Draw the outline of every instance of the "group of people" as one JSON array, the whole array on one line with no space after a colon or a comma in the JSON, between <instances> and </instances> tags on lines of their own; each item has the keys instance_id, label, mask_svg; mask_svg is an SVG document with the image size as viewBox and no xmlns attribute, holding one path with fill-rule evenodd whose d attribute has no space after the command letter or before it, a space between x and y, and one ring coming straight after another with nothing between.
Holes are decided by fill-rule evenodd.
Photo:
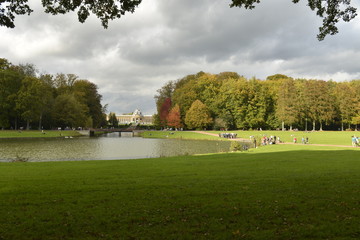
<instances>
[{"instance_id":1,"label":"group of people","mask_svg":"<svg viewBox=\"0 0 360 240\"><path fill-rule=\"evenodd\" d=\"M235 139L237 137L237 133L219 133L219 137L231 139Z\"/></svg>"},{"instance_id":2,"label":"group of people","mask_svg":"<svg viewBox=\"0 0 360 240\"><path fill-rule=\"evenodd\" d=\"M309 142L309 138L307 137L302 137L301 141L303 145L304 144L308 144ZM297 138L295 135L293 138L293 143L297 143Z\"/></svg>"},{"instance_id":3,"label":"group of people","mask_svg":"<svg viewBox=\"0 0 360 240\"><path fill-rule=\"evenodd\" d=\"M267 137L268 136L263 136L261 140L261 144L264 145L270 145L278 143L281 143L280 137L273 136Z\"/></svg>"},{"instance_id":4,"label":"group of people","mask_svg":"<svg viewBox=\"0 0 360 240\"><path fill-rule=\"evenodd\" d=\"M360 138L355 136L356 135L352 136L352 146L355 147L359 147L360 145Z\"/></svg>"}]
</instances>

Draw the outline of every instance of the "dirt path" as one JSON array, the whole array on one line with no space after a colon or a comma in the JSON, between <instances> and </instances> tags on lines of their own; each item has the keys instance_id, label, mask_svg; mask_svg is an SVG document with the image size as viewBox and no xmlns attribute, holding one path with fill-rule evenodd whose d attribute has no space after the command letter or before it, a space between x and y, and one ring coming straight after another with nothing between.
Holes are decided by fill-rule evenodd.
<instances>
[{"instance_id":1,"label":"dirt path","mask_svg":"<svg viewBox=\"0 0 360 240\"><path fill-rule=\"evenodd\" d=\"M321 144L307 144L305 145L318 146L323 146L338 147L353 148L352 146L348 145L339 145ZM192 131L196 133L203 134L213 136L217 136L218 138L218 134L206 132L207 131ZM237 141L250 141L249 139L243 138L236 138L234 139L230 139L228 140ZM294 145L302 145L304 144L298 143L296 144L288 142L284 142L286 143L281 143L279 144Z\"/></svg>"},{"instance_id":2,"label":"dirt path","mask_svg":"<svg viewBox=\"0 0 360 240\"><path fill-rule=\"evenodd\" d=\"M191 131L193 132L201 134L209 135L212 136L219 137L219 135L217 134L207 132L203 131ZM227 140L236 141L251 141L248 139L244 138L240 138L230 139L230 138Z\"/></svg>"}]
</instances>

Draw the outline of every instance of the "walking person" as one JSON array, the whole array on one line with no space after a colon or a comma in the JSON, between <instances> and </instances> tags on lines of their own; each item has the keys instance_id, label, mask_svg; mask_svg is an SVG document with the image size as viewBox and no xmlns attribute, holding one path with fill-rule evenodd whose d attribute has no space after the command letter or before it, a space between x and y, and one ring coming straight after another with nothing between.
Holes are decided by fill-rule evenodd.
<instances>
[{"instance_id":1,"label":"walking person","mask_svg":"<svg viewBox=\"0 0 360 240\"><path fill-rule=\"evenodd\" d=\"M354 136L352 136L352 146L355 147L357 146L357 138L354 134Z\"/></svg>"}]
</instances>

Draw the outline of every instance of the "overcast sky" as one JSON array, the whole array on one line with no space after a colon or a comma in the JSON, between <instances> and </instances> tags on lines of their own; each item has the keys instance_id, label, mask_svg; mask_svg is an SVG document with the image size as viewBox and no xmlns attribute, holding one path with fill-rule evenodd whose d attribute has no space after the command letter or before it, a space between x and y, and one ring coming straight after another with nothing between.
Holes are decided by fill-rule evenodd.
<instances>
[{"instance_id":1,"label":"overcast sky","mask_svg":"<svg viewBox=\"0 0 360 240\"><path fill-rule=\"evenodd\" d=\"M108 110L118 114L131 112L137 107L145 114L152 114L156 112L154 97L157 90L170 80L177 80L187 75L199 72L218 73L226 71L236 72L248 78L255 77L264 80L267 76L279 73L296 78L311 78L340 81L356 79L360 79L360 24L359 17L349 23L338 24L340 33L334 36L327 36L324 41L319 42L316 38L321 21L304 3L294 4L289 0L279 0L263 1L254 11L236 8L229 8L230 0L144 0L134 14L129 13L121 18L110 22L108 30L103 29L99 20L94 17L89 18L84 24L79 23L75 14L69 14L62 16L53 16L44 13L39 0L30 0L30 5L36 11L29 16L17 16L15 29L0 28L0 57L5 58L14 64L33 63L40 71L52 74L61 73L72 73L97 84L100 93L103 97L102 104L109 104Z\"/></svg>"}]
</instances>

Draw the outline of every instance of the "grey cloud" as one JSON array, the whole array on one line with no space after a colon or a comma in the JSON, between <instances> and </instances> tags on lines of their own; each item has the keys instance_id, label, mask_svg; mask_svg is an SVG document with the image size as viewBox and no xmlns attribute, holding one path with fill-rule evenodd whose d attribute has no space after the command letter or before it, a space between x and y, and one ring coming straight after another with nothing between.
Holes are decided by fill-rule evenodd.
<instances>
[{"instance_id":1,"label":"grey cloud","mask_svg":"<svg viewBox=\"0 0 360 240\"><path fill-rule=\"evenodd\" d=\"M321 20L306 6L306 2L302 1L296 5L289 1L276 0L264 1L251 11L237 8L229 8L230 1L216 0L152 0L144 1L134 14L129 14L122 18L111 22L107 31L102 28L99 20L94 17L89 18L84 24L78 23L76 14L69 14L62 16L53 16L44 14L38 0L32 0L37 11L30 16L19 16L16 21L17 27L12 30L0 28L0 53L14 63L33 63L39 68L53 74L60 72L73 73L96 83L105 103L109 103L109 110L120 113L133 111L137 106L145 113L155 113L155 105L153 97L161 86L169 80L175 80L200 71L215 73L226 71L234 71L246 77L257 77L262 78L277 73L282 73L296 77L324 76L330 78L342 75L360 78L358 67L360 47L359 37L360 32L358 19L350 23L341 24L339 35L327 37L322 43L317 41L316 36Z\"/></svg>"}]
</instances>

